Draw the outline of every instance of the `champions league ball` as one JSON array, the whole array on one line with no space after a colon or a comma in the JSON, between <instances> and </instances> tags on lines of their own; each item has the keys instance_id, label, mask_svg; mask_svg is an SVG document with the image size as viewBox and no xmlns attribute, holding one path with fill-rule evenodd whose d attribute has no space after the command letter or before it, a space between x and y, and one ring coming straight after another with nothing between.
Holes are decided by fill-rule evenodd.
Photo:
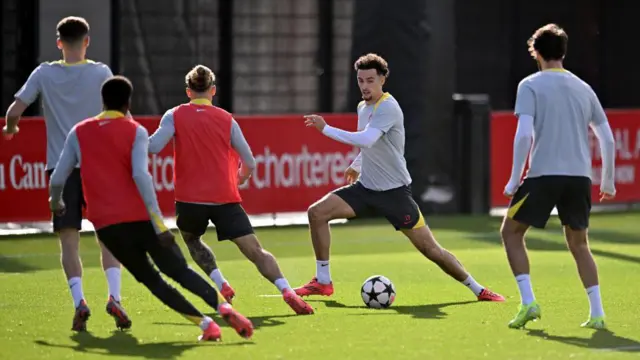
<instances>
[{"instance_id":1,"label":"champions league ball","mask_svg":"<svg viewBox=\"0 0 640 360\"><path fill-rule=\"evenodd\" d=\"M395 287L389 279L381 275L374 275L365 280L361 288L361 295L363 301L367 307L377 309L388 308L394 302L396 295Z\"/></svg>"}]
</instances>

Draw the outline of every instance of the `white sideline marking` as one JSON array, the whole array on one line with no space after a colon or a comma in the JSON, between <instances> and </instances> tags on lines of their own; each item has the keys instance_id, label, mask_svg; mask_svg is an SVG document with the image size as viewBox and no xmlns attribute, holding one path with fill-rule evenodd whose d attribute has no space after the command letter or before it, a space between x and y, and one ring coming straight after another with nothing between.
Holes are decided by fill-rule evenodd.
<instances>
[{"instance_id":1,"label":"white sideline marking","mask_svg":"<svg viewBox=\"0 0 640 360\"><path fill-rule=\"evenodd\" d=\"M260 295L257 296L261 297L280 297L283 295L277 294L264 294Z\"/></svg>"},{"instance_id":2,"label":"white sideline marking","mask_svg":"<svg viewBox=\"0 0 640 360\"><path fill-rule=\"evenodd\" d=\"M631 345L629 346L622 346L609 348L595 349L597 351L613 351L636 350L640 350L640 345Z\"/></svg>"}]
</instances>

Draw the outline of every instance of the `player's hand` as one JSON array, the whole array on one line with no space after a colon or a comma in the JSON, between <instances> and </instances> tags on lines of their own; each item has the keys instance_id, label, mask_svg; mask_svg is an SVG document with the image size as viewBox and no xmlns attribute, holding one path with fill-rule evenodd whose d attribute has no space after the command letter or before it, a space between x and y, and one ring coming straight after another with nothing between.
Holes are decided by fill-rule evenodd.
<instances>
[{"instance_id":1,"label":"player's hand","mask_svg":"<svg viewBox=\"0 0 640 360\"><path fill-rule=\"evenodd\" d=\"M315 127L317 130L322 131L325 127L327 124L323 117L318 115L312 114L310 115L306 115L304 116L305 120L305 125L308 127Z\"/></svg>"},{"instance_id":2,"label":"player's hand","mask_svg":"<svg viewBox=\"0 0 640 360\"><path fill-rule=\"evenodd\" d=\"M615 197L615 190L613 193L600 191L600 201L613 200Z\"/></svg>"},{"instance_id":3,"label":"player's hand","mask_svg":"<svg viewBox=\"0 0 640 360\"><path fill-rule=\"evenodd\" d=\"M505 187L503 192L504 196L508 198L512 198L515 194L519 186L519 183L510 181Z\"/></svg>"},{"instance_id":4,"label":"player's hand","mask_svg":"<svg viewBox=\"0 0 640 360\"><path fill-rule=\"evenodd\" d=\"M243 185L248 181L251 176L251 175L250 171L248 174L243 174L243 170L241 167L238 171L238 186L242 186Z\"/></svg>"},{"instance_id":5,"label":"player's hand","mask_svg":"<svg viewBox=\"0 0 640 360\"><path fill-rule=\"evenodd\" d=\"M348 167L345 172L345 178L348 184L352 184L356 182L358 178L359 174L360 173L353 168L352 167Z\"/></svg>"},{"instance_id":6,"label":"player's hand","mask_svg":"<svg viewBox=\"0 0 640 360\"><path fill-rule=\"evenodd\" d=\"M49 202L51 212L58 216L63 216L66 210L66 206L62 199L58 201L54 201L50 197Z\"/></svg>"},{"instance_id":7,"label":"player's hand","mask_svg":"<svg viewBox=\"0 0 640 360\"><path fill-rule=\"evenodd\" d=\"M4 139L9 140L11 140L13 137L15 133L16 135L19 131L19 129L17 126L13 127L9 127L5 125L2 129L2 132Z\"/></svg>"},{"instance_id":8,"label":"player's hand","mask_svg":"<svg viewBox=\"0 0 640 360\"><path fill-rule=\"evenodd\" d=\"M176 244L175 243L175 237L173 233L169 230L166 231L159 234L158 235L158 239L161 245L162 246L167 248L171 247Z\"/></svg>"}]
</instances>

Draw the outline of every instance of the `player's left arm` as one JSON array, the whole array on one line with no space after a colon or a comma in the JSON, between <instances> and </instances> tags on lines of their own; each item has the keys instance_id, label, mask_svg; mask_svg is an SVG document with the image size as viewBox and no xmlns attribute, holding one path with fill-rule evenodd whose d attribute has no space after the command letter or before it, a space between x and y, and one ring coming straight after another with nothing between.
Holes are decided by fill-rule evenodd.
<instances>
[{"instance_id":1,"label":"player's left arm","mask_svg":"<svg viewBox=\"0 0 640 360\"><path fill-rule=\"evenodd\" d=\"M169 142L173 138L175 134L174 109L166 111L161 120L158 128L149 139L149 153L159 153Z\"/></svg>"},{"instance_id":2,"label":"player's left arm","mask_svg":"<svg viewBox=\"0 0 640 360\"><path fill-rule=\"evenodd\" d=\"M518 118L518 123L516 133L514 138L512 170L510 178L504 190L506 196L512 196L515 192L520 183L521 178L526 164L527 157L533 141L534 131L535 103L535 93L529 86L522 82L518 85L518 90L516 98L515 114Z\"/></svg>"},{"instance_id":3,"label":"player's left arm","mask_svg":"<svg viewBox=\"0 0 640 360\"><path fill-rule=\"evenodd\" d=\"M42 70L42 66L39 66L33 70L27 80L15 95L15 99L7 110L5 118L6 118L6 124L3 130L4 134L9 136L18 132L18 123L23 113L37 98L40 93L41 83L40 79Z\"/></svg>"},{"instance_id":4,"label":"player's left arm","mask_svg":"<svg viewBox=\"0 0 640 360\"><path fill-rule=\"evenodd\" d=\"M256 166L256 162L249 145L245 138L239 125L235 119L232 119L231 136L231 144L234 149L240 156L242 160L242 164L239 173L239 179L240 185L247 181L253 172Z\"/></svg>"},{"instance_id":5,"label":"player's left arm","mask_svg":"<svg viewBox=\"0 0 640 360\"><path fill-rule=\"evenodd\" d=\"M614 196L616 192L615 185L615 140L605 112L595 93L593 93L592 108L592 117L590 125L599 142L602 160L601 192L610 196Z\"/></svg>"},{"instance_id":6,"label":"player's left arm","mask_svg":"<svg viewBox=\"0 0 640 360\"><path fill-rule=\"evenodd\" d=\"M67 136L62 152L53 172L50 179L49 186L50 202L51 210L55 211L60 209L60 207L64 208L64 204L62 204L62 198L64 186L68 177L74 169L76 164L80 161L80 150L75 127L74 127Z\"/></svg>"},{"instance_id":7,"label":"player's left arm","mask_svg":"<svg viewBox=\"0 0 640 360\"><path fill-rule=\"evenodd\" d=\"M154 187L151 174L149 173L148 156L149 140L148 133L144 127L138 126L131 154L132 158L132 175L141 196L144 202L155 230L158 235L164 233L169 230L164 223Z\"/></svg>"}]
</instances>

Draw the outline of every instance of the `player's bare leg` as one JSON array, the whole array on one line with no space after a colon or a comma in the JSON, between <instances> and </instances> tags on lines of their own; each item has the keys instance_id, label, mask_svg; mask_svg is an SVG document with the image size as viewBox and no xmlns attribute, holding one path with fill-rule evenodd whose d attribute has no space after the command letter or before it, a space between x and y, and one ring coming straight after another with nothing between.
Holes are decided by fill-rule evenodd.
<instances>
[{"instance_id":1,"label":"player's bare leg","mask_svg":"<svg viewBox=\"0 0 640 360\"><path fill-rule=\"evenodd\" d=\"M79 241L80 239L78 230L73 228L60 229L59 234L61 254L61 262L74 302L75 313L72 326L72 330L79 331L86 331L86 323L90 315L90 311L85 301L82 286L82 264L79 255Z\"/></svg>"},{"instance_id":2,"label":"player's bare leg","mask_svg":"<svg viewBox=\"0 0 640 360\"><path fill-rule=\"evenodd\" d=\"M106 312L113 317L117 328L122 329L128 329L131 327L132 323L121 303L121 264L101 242L96 238L101 250L101 259L102 265L108 284L109 293L106 308Z\"/></svg>"},{"instance_id":3,"label":"player's bare leg","mask_svg":"<svg viewBox=\"0 0 640 360\"><path fill-rule=\"evenodd\" d=\"M308 216L310 232L311 237L316 258L316 276L307 284L299 288L294 289L299 296L319 295L329 296L333 294L333 287L330 274L329 262L331 237L329 221L336 219L352 218L356 216L354 210L340 197L331 192L308 208Z\"/></svg>"},{"instance_id":4,"label":"player's bare leg","mask_svg":"<svg viewBox=\"0 0 640 360\"><path fill-rule=\"evenodd\" d=\"M255 234L250 234L233 240L245 257L255 264L259 272L268 280L274 284L283 295L285 301L298 315L309 314L313 314L313 308L301 299L292 289L280 269L276 259L271 253L263 248Z\"/></svg>"},{"instance_id":5,"label":"player's bare leg","mask_svg":"<svg viewBox=\"0 0 640 360\"><path fill-rule=\"evenodd\" d=\"M493 292L476 282L454 255L439 244L435 238L429 227L426 224L413 229L402 229L402 231L417 249L426 257L440 267L443 271L456 280L462 283L466 286L477 296L479 301L496 301L501 302L505 300L502 296Z\"/></svg>"},{"instance_id":6,"label":"player's bare leg","mask_svg":"<svg viewBox=\"0 0 640 360\"><path fill-rule=\"evenodd\" d=\"M505 216L501 229L501 235L511 270L516 279L521 297L521 304L515 318L509 323L509 327L516 328L520 328L525 326L527 322L541 318L541 311L535 299L530 278L530 267L524 238L529 226L509 218Z\"/></svg>"},{"instance_id":7,"label":"player's bare leg","mask_svg":"<svg viewBox=\"0 0 640 360\"><path fill-rule=\"evenodd\" d=\"M574 230L565 225L564 229L566 241L569 249L576 263L579 274L588 296L590 307L590 317L588 321L582 324L583 327L597 328L598 329L605 328L603 304L602 303L599 285L597 266L590 249L588 241L587 230Z\"/></svg>"},{"instance_id":8,"label":"player's bare leg","mask_svg":"<svg viewBox=\"0 0 640 360\"><path fill-rule=\"evenodd\" d=\"M189 250L191 257L204 272L212 279L227 302L232 303L232 301L235 296L235 292L228 282L224 277L218 267L214 253L211 249L201 238L201 237L187 232L181 231L181 234Z\"/></svg>"}]
</instances>

